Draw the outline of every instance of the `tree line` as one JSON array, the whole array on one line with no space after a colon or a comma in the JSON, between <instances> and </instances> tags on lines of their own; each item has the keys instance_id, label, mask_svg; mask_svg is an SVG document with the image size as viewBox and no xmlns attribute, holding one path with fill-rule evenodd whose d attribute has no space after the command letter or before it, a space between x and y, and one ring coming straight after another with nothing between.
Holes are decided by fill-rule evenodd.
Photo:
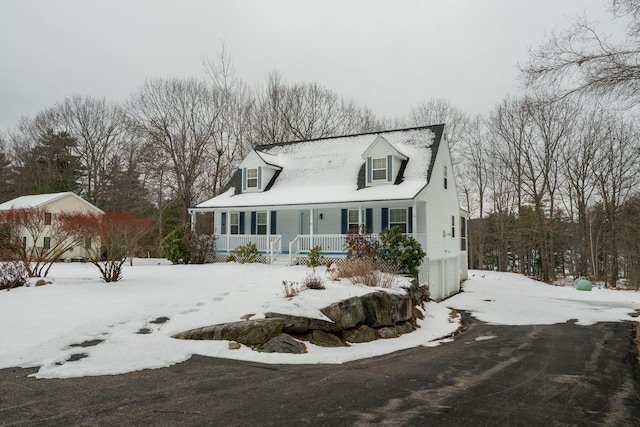
<instances>
[{"instance_id":1,"label":"tree line","mask_svg":"<svg viewBox=\"0 0 640 427\"><path fill-rule=\"evenodd\" d=\"M75 94L29 118L24 118L0 139L0 202L22 194L62 191L74 191L106 211L126 211L155 218L155 228L146 250L157 254L160 239L181 223L188 222L187 208L219 193L244 157L255 145L443 123L454 159L462 205L469 213L469 254L471 267L520 272L551 282L558 274L586 275L614 286L623 279L638 287L640 272L638 240L640 211L639 174L640 147L638 139L636 73L640 48L638 0L613 1L612 12L627 18L630 37L624 46L605 44L592 25L581 19L566 33L552 33L530 56L530 62L520 67L525 94L506 97L488 113L471 117L445 99L430 99L412 107L405 117L384 118L316 83L288 83L277 71L269 74L262 85L251 87L238 78L224 45L214 59L203 59L204 78L149 78L125 102L118 103Z\"/></svg>"}]
</instances>

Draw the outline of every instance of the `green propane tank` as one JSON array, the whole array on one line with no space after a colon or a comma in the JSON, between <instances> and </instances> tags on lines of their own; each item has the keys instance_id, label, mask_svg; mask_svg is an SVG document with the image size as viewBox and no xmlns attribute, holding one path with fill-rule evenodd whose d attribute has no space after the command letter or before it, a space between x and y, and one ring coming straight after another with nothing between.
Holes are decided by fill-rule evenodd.
<instances>
[{"instance_id":1,"label":"green propane tank","mask_svg":"<svg viewBox=\"0 0 640 427\"><path fill-rule=\"evenodd\" d=\"M586 291L591 291L592 289L592 282L586 277L582 276L580 277L574 281L574 286L577 290Z\"/></svg>"}]
</instances>

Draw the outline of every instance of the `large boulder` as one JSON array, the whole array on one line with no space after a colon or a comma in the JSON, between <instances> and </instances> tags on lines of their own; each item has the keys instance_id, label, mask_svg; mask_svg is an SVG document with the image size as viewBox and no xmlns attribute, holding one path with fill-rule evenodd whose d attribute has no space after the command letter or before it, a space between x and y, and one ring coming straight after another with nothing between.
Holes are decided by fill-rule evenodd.
<instances>
[{"instance_id":1,"label":"large boulder","mask_svg":"<svg viewBox=\"0 0 640 427\"><path fill-rule=\"evenodd\" d=\"M302 354L307 352L306 345L285 333L282 333L271 339L262 346L257 348L258 352L279 353Z\"/></svg>"},{"instance_id":2,"label":"large boulder","mask_svg":"<svg viewBox=\"0 0 640 427\"><path fill-rule=\"evenodd\" d=\"M390 326L394 325L393 315L395 308L394 300L389 293L380 291L364 295L360 297L365 311L365 324L373 327Z\"/></svg>"},{"instance_id":3,"label":"large boulder","mask_svg":"<svg viewBox=\"0 0 640 427\"><path fill-rule=\"evenodd\" d=\"M411 319L413 314L413 306L411 297L407 295L399 295L395 294L390 296L393 298L393 307L394 307L392 315L393 324Z\"/></svg>"},{"instance_id":4,"label":"large boulder","mask_svg":"<svg viewBox=\"0 0 640 427\"><path fill-rule=\"evenodd\" d=\"M338 347L345 346L345 343L338 337L336 335L319 330L314 330L311 334L311 342L317 346L326 347Z\"/></svg>"},{"instance_id":5,"label":"large boulder","mask_svg":"<svg viewBox=\"0 0 640 427\"><path fill-rule=\"evenodd\" d=\"M362 300L358 297L352 297L322 308L320 311L335 323L336 330L341 330L355 327L357 325L365 321L365 312L363 307Z\"/></svg>"},{"instance_id":6,"label":"large boulder","mask_svg":"<svg viewBox=\"0 0 640 427\"><path fill-rule=\"evenodd\" d=\"M333 322L319 319L309 318L298 316L272 312L265 313L265 318L281 318L283 321L283 332L290 334L298 335L303 334L310 330L321 330L327 332L336 332L342 329L340 326Z\"/></svg>"},{"instance_id":7,"label":"large boulder","mask_svg":"<svg viewBox=\"0 0 640 427\"><path fill-rule=\"evenodd\" d=\"M309 328L309 318L304 317L272 312L265 313L265 318L279 318L283 320L283 325L282 332L289 334L302 334L306 332Z\"/></svg>"},{"instance_id":8,"label":"large boulder","mask_svg":"<svg viewBox=\"0 0 640 427\"><path fill-rule=\"evenodd\" d=\"M342 338L346 341L352 343L357 343L368 342L373 341L377 339L376 330L366 325L360 325L359 327L352 329L347 329L342 332Z\"/></svg>"},{"instance_id":9,"label":"large boulder","mask_svg":"<svg viewBox=\"0 0 640 427\"><path fill-rule=\"evenodd\" d=\"M236 341L248 346L252 346L265 343L282 332L283 320L279 318L273 318L269 319L262 319L242 321L209 326L190 330L181 333L174 336L174 338L183 339L208 340L225 340Z\"/></svg>"}]
</instances>

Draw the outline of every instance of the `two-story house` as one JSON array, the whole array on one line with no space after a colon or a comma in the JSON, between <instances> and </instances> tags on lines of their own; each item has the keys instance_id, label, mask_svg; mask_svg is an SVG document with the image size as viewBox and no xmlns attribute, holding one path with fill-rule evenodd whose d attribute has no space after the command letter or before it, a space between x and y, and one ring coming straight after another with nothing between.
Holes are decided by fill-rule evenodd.
<instances>
[{"instance_id":1,"label":"two-story house","mask_svg":"<svg viewBox=\"0 0 640 427\"><path fill-rule=\"evenodd\" d=\"M444 124L431 126L258 146L246 157L221 194L190 209L194 227L199 212L213 212L216 239L216 258L221 261L238 246L250 242L256 244L266 262L286 261L289 265L303 261L310 248L321 245L323 257L346 257L345 242L347 229L364 226L372 234L396 226L417 240L427 254L419 275L421 283L428 282L434 299L440 299L459 291L460 281L467 275L466 244L466 217L460 209L454 171L449 148L443 136Z\"/></svg>"}]
</instances>

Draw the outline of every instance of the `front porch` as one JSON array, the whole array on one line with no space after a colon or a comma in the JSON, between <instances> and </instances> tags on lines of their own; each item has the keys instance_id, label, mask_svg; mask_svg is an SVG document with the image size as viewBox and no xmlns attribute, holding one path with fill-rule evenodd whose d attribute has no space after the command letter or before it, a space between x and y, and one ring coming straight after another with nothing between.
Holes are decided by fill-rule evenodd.
<instances>
[{"instance_id":1,"label":"front porch","mask_svg":"<svg viewBox=\"0 0 640 427\"><path fill-rule=\"evenodd\" d=\"M262 262L269 263L286 261L287 266L297 264L306 257L311 249L317 246L322 247L321 254L324 258L346 258L346 248L347 234L321 234L317 235L305 234L296 235L292 241L283 244L282 235L257 235L253 234L233 235L216 235L216 261L221 261L236 250L237 246L246 245L250 243L255 244L257 249L263 256ZM370 234L372 239L379 239L378 234Z\"/></svg>"}]
</instances>

